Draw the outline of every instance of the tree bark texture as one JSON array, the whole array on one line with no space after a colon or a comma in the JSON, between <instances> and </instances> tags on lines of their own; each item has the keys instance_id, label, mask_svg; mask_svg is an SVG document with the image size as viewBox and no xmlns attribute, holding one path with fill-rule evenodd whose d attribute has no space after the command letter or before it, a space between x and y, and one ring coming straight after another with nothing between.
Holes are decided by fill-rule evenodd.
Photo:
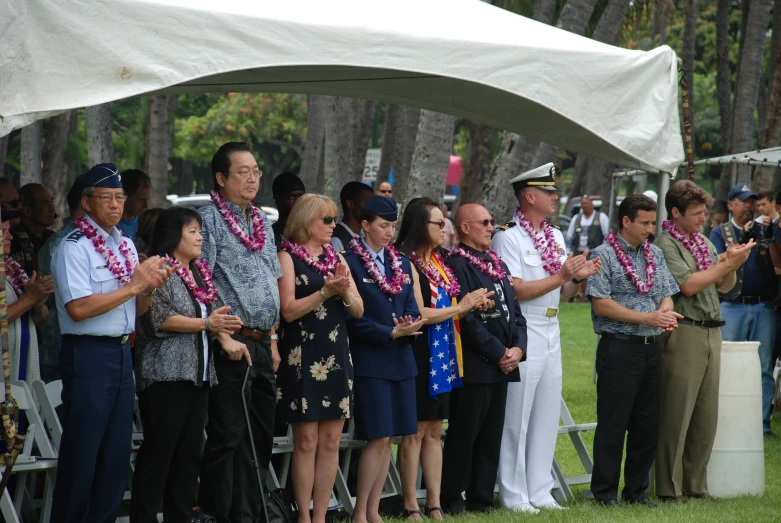
<instances>
[{"instance_id":1,"label":"tree bark texture","mask_svg":"<svg viewBox=\"0 0 781 523\"><path fill-rule=\"evenodd\" d=\"M29 183L42 183L43 179L42 174L42 151L43 125L42 121L37 121L23 128L21 134L21 150L20 154L21 168L20 187Z\"/></svg>"},{"instance_id":2,"label":"tree bark texture","mask_svg":"<svg viewBox=\"0 0 781 523\"><path fill-rule=\"evenodd\" d=\"M360 181L362 177L368 143L375 110L375 102L350 98L327 96L326 100L325 167L325 194L338 201L339 193L343 185L350 181Z\"/></svg>"},{"instance_id":3,"label":"tree bark texture","mask_svg":"<svg viewBox=\"0 0 781 523\"><path fill-rule=\"evenodd\" d=\"M694 78L694 63L696 46L697 26L697 22L699 11L699 7L698 0L688 0L686 7L686 20L684 30L684 34L682 60L685 73L686 80L688 84L689 112L692 146L696 144L695 136L696 132L694 104L695 89ZM681 132L684 133L684 122L681 118Z\"/></svg>"},{"instance_id":4,"label":"tree bark texture","mask_svg":"<svg viewBox=\"0 0 781 523\"><path fill-rule=\"evenodd\" d=\"M45 144L43 151L43 183L53 197L55 209L58 215L58 225L64 217L70 215L67 203L67 193L70 188L71 173L75 170L75 161L71 158L66 158L65 153L70 139L75 133L76 128L75 124L77 116L76 111L72 110L47 119L43 121Z\"/></svg>"},{"instance_id":5,"label":"tree bark texture","mask_svg":"<svg viewBox=\"0 0 781 523\"><path fill-rule=\"evenodd\" d=\"M532 19L545 24L552 25L556 7L556 0L535 0L534 3Z\"/></svg>"},{"instance_id":6,"label":"tree bark texture","mask_svg":"<svg viewBox=\"0 0 781 523\"><path fill-rule=\"evenodd\" d=\"M399 138L402 115L402 106L395 104L389 104L386 109L382 143L382 151L379 168L378 169L375 187L378 187L380 183L388 181L393 165L393 158L397 145L397 139Z\"/></svg>"},{"instance_id":7,"label":"tree bark texture","mask_svg":"<svg viewBox=\"0 0 781 523\"><path fill-rule=\"evenodd\" d=\"M658 35L658 45L660 46L665 45L666 33L666 20L665 16L666 2L657 2L654 11L654 21L652 31L652 38L656 38Z\"/></svg>"},{"instance_id":8,"label":"tree bark texture","mask_svg":"<svg viewBox=\"0 0 781 523\"><path fill-rule=\"evenodd\" d=\"M413 155L415 151L420 119L421 109L415 107L405 106L401 106L401 110L398 127L398 134L395 140L395 147L391 154L391 160L393 167L394 198L399 202L403 201L407 190L412 162Z\"/></svg>"},{"instance_id":9,"label":"tree bark texture","mask_svg":"<svg viewBox=\"0 0 781 523\"><path fill-rule=\"evenodd\" d=\"M730 70L729 51L730 47L729 24L729 16L731 5L731 0L718 0L716 20L716 41L717 97L719 108L722 149L723 154L731 150L730 142L731 138L730 131L732 123L732 90L730 76ZM715 196L717 200L725 200L729 191L731 171L728 165L722 168L718 192Z\"/></svg>"},{"instance_id":10,"label":"tree bark texture","mask_svg":"<svg viewBox=\"0 0 781 523\"><path fill-rule=\"evenodd\" d=\"M592 36L592 39L613 45L617 43L623 23L623 21L630 6L631 0L610 0L607 5L600 18L596 28Z\"/></svg>"},{"instance_id":11,"label":"tree bark texture","mask_svg":"<svg viewBox=\"0 0 781 523\"><path fill-rule=\"evenodd\" d=\"M781 55L777 50L773 54L776 58L776 62L772 68L774 72L771 83L770 94L765 125L762 129L759 148L763 149L778 146L781 142L781 66L777 63ZM759 191L770 190L773 188L773 176L777 169L776 167L760 167L755 168L753 179L752 188L755 192ZM777 14L781 19L781 11ZM781 39L779 39L779 45L781 45Z\"/></svg>"},{"instance_id":12,"label":"tree bark texture","mask_svg":"<svg viewBox=\"0 0 781 523\"><path fill-rule=\"evenodd\" d=\"M323 149L325 144L326 126L326 97L321 95L308 95L308 119L306 143L304 148L299 176L308 192L323 192L323 187L318 185L318 175L321 170L323 159Z\"/></svg>"},{"instance_id":13,"label":"tree bark texture","mask_svg":"<svg viewBox=\"0 0 781 523\"><path fill-rule=\"evenodd\" d=\"M0 177L4 177L5 165L8 152L8 146L9 142L10 134L0 137Z\"/></svg>"},{"instance_id":14,"label":"tree bark texture","mask_svg":"<svg viewBox=\"0 0 781 523\"><path fill-rule=\"evenodd\" d=\"M771 4L770 0L750 0L745 34L736 86L731 139L731 152L744 152L754 148L754 115L757 103L759 85L762 69L762 62L768 26L769 14ZM747 166L742 166L737 169L737 183L751 184L751 168Z\"/></svg>"},{"instance_id":15,"label":"tree bark texture","mask_svg":"<svg viewBox=\"0 0 781 523\"><path fill-rule=\"evenodd\" d=\"M112 132L112 121L109 103L99 105L86 108L88 144L88 162L90 167L100 163L115 162L115 157Z\"/></svg>"},{"instance_id":16,"label":"tree bark texture","mask_svg":"<svg viewBox=\"0 0 781 523\"><path fill-rule=\"evenodd\" d=\"M580 35L584 35L587 24L594 10L596 4L596 0L568 0L564 6L557 22L556 27Z\"/></svg>"},{"instance_id":17,"label":"tree bark texture","mask_svg":"<svg viewBox=\"0 0 781 523\"><path fill-rule=\"evenodd\" d=\"M443 200L446 177L451 155L455 125L455 117L433 111L421 110L419 125L409 178L402 207L405 208L409 201L418 197L429 197L441 205Z\"/></svg>"},{"instance_id":18,"label":"tree bark texture","mask_svg":"<svg viewBox=\"0 0 781 523\"><path fill-rule=\"evenodd\" d=\"M168 193L168 173L169 157L172 143L173 127L173 117L178 101L178 95L169 96L154 96L150 98L150 107L146 138L145 171L150 176L153 190L149 204L150 208L167 206L166 197Z\"/></svg>"},{"instance_id":19,"label":"tree bark texture","mask_svg":"<svg viewBox=\"0 0 781 523\"><path fill-rule=\"evenodd\" d=\"M491 171L491 146L496 130L486 125L470 121L469 126L470 141L468 161L463 173L459 189L458 206L465 203L483 203L483 188L487 182Z\"/></svg>"},{"instance_id":20,"label":"tree bark texture","mask_svg":"<svg viewBox=\"0 0 781 523\"><path fill-rule=\"evenodd\" d=\"M504 222L510 220L517 205L517 199L508 181L527 170L532 161L539 142L510 132L504 131L501 149L489 174L488 181L484 184L482 192L483 196L483 204L498 222Z\"/></svg>"}]
</instances>

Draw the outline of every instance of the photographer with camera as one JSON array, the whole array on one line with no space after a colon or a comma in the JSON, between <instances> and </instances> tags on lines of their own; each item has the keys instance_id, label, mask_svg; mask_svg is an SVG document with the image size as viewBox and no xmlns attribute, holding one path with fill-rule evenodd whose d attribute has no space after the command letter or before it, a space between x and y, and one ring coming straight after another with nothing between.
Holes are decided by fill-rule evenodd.
<instances>
[{"instance_id":1,"label":"photographer with camera","mask_svg":"<svg viewBox=\"0 0 781 523\"><path fill-rule=\"evenodd\" d=\"M496 290L488 308L477 309L461 318L460 327L463 350L463 388L453 390L447 437L445 443L441 501L446 512L455 513L469 511L484 512L493 507L493 492L498 470L500 448L504 423L507 383L521 381L517 363L525 359L527 342L526 323L516 299L509 270L497 254L489 249L495 222L483 206L476 204L466 204L459 207L456 217L456 225L461 244L447 261L460 286L459 299L477 289ZM466 490L466 504L460 495Z\"/></svg>"}]
</instances>

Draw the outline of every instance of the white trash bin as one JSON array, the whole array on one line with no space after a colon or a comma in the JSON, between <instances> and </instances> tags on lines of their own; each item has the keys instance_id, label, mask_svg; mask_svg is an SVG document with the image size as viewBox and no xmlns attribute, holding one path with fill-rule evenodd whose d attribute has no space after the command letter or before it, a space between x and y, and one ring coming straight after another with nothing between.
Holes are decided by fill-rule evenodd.
<instances>
[{"instance_id":1,"label":"white trash bin","mask_svg":"<svg viewBox=\"0 0 781 523\"><path fill-rule=\"evenodd\" d=\"M759 342L726 342L722 343L718 425L713 450L708 467L708 489L711 496L724 497L745 494L763 494L765 485L761 374L758 352Z\"/></svg>"}]
</instances>

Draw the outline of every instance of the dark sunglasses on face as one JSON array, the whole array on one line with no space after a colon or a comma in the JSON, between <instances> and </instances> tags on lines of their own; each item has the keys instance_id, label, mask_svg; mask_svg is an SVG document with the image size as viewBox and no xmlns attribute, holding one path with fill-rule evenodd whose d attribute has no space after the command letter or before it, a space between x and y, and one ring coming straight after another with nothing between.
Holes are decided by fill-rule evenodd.
<instances>
[{"instance_id":1,"label":"dark sunglasses on face","mask_svg":"<svg viewBox=\"0 0 781 523\"><path fill-rule=\"evenodd\" d=\"M324 224L326 225L330 225L336 222L338 217L334 216L326 216L321 218Z\"/></svg>"},{"instance_id":2,"label":"dark sunglasses on face","mask_svg":"<svg viewBox=\"0 0 781 523\"><path fill-rule=\"evenodd\" d=\"M446 225L445 221L443 220L439 221L429 221L430 224L433 224L439 226L440 229L444 229Z\"/></svg>"},{"instance_id":3,"label":"dark sunglasses on face","mask_svg":"<svg viewBox=\"0 0 781 523\"><path fill-rule=\"evenodd\" d=\"M392 194L392 190L379 190L378 192L382 194Z\"/></svg>"},{"instance_id":4,"label":"dark sunglasses on face","mask_svg":"<svg viewBox=\"0 0 781 523\"><path fill-rule=\"evenodd\" d=\"M485 219L483 220L469 221L465 223L478 223L482 224L483 227L488 227L489 225L494 226L496 225L496 221L493 219Z\"/></svg>"}]
</instances>

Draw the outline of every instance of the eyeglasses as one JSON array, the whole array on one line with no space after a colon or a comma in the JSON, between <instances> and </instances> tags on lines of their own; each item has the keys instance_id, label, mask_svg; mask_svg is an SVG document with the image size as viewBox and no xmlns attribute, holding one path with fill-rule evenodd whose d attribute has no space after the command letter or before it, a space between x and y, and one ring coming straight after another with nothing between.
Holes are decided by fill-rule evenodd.
<instances>
[{"instance_id":1,"label":"eyeglasses","mask_svg":"<svg viewBox=\"0 0 781 523\"><path fill-rule=\"evenodd\" d=\"M228 171L232 174L236 175L242 179L247 179L251 176L254 178L260 179L263 174L261 170L257 169L252 171L247 170L235 171Z\"/></svg>"},{"instance_id":2,"label":"eyeglasses","mask_svg":"<svg viewBox=\"0 0 781 523\"><path fill-rule=\"evenodd\" d=\"M10 208L14 209L20 207L21 203L20 199L14 199L16 200L11 200L6 202L2 202L2 203Z\"/></svg>"},{"instance_id":3,"label":"eyeglasses","mask_svg":"<svg viewBox=\"0 0 781 523\"><path fill-rule=\"evenodd\" d=\"M114 195L106 194L102 194L100 195L91 195L91 197L97 198L103 204L109 204L112 200L116 200L117 203L124 203L128 197L124 194L118 194Z\"/></svg>"},{"instance_id":4,"label":"eyeglasses","mask_svg":"<svg viewBox=\"0 0 781 523\"><path fill-rule=\"evenodd\" d=\"M444 229L446 225L446 222L443 220L439 221L430 221L427 223L439 226L440 229Z\"/></svg>"},{"instance_id":5,"label":"eyeglasses","mask_svg":"<svg viewBox=\"0 0 781 523\"><path fill-rule=\"evenodd\" d=\"M337 216L326 216L321 218L324 224L326 225L330 225L336 222L337 218Z\"/></svg>"},{"instance_id":6,"label":"eyeglasses","mask_svg":"<svg viewBox=\"0 0 781 523\"><path fill-rule=\"evenodd\" d=\"M489 225L494 226L496 225L496 221L493 219L485 219L483 220L468 221L463 223L478 223L482 224L483 227L488 227Z\"/></svg>"},{"instance_id":7,"label":"eyeglasses","mask_svg":"<svg viewBox=\"0 0 781 523\"><path fill-rule=\"evenodd\" d=\"M379 190L378 193L383 194L392 194L392 190Z\"/></svg>"}]
</instances>

